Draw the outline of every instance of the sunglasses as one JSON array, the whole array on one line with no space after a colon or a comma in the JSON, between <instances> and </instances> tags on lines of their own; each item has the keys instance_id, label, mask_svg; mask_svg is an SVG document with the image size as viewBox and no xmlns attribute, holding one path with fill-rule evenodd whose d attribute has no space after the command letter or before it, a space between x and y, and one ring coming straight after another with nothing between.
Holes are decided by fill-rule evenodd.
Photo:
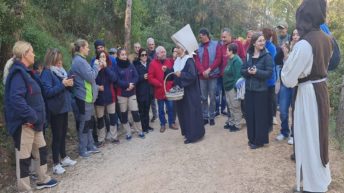
<instances>
[{"instance_id":1,"label":"sunglasses","mask_svg":"<svg viewBox=\"0 0 344 193\"><path fill-rule=\"evenodd\" d=\"M139 56L143 57L148 55L147 54L142 54Z\"/></svg>"}]
</instances>

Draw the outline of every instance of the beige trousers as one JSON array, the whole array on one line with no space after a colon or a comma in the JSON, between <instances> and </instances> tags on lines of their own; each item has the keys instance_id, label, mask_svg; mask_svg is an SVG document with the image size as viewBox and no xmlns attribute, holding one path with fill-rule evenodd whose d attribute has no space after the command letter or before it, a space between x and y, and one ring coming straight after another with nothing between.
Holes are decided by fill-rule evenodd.
<instances>
[{"instance_id":1,"label":"beige trousers","mask_svg":"<svg viewBox=\"0 0 344 193\"><path fill-rule=\"evenodd\" d=\"M115 102L106 106L96 106L95 108L97 119L102 118L104 117L104 113L106 108L108 114L115 114L116 112L116 104ZM97 130L98 134L98 140L99 142L103 142L105 140L106 134L106 128L104 123L104 126L100 129ZM110 125L110 129L109 134L111 139L116 139L118 138L117 129L115 125Z\"/></svg>"},{"instance_id":2,"label":"beige trousers","mask_svg":"<svg viewBox=\"0 0 344 193\"><path fill-rule=\"evenodd\" d=\"M138 112L138 105L136 95L134 95L129 97L125 97L119 96L117 97L120 108L121 113L124 113L128 111L134 112ZM134 126L133 128L134 132L137 132L138 134L142 133L142 127L140 121L136 122L134 120L133 125ZM130 137L132 132L129 124L128 122L124 124L123 125L126 130L127 133Z\"/></svg>"},{"instance_id":3,"label":"beige trousers","mask_svg":"<svg viewBox=\"0 0 344 193\"><path fill-rule=\"evenodd\" d=\"M240 100L236 99L236 93L235 89L231 89L230 91L225 91L228 108L230 112L230 116L227 121L229 125L233 125L240 129L241 127L240 123L242 118L241 105Z\"/></svg>"},{"instance_id":4,"label":"beige trousers","mask_svg":"<svg viewBox=\"0 0 344 193\"><path fill-rule=\"evenodd\" d=\"M42 131L38 132L33 130L33 129L23 125L21 129L20 142L20 149L15 148L16 162L16 171L18 191L21 192L30 192L31 190L29 174L29 170L31 159L31 154L33 157L35 166L34 166L37 176L38 174L38 179L37 183L45 183L49 182L51 178L47 174L47 162L46 164L47 156L47 149L45 140Z\"/></svg>"}]
</instances>

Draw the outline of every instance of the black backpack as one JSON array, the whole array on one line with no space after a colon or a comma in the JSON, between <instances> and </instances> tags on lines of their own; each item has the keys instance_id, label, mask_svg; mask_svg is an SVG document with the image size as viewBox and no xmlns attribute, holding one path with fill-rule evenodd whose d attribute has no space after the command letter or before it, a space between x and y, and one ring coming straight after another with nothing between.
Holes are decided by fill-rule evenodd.
<instances>
[{"instance_id":1,"label":"black backpack","mask_svg":"<svg viewBox=\"0 0 344 193\"><path fill-rule=\"evenodd\" d=\"M341 56L341 54L339 46L337 42L334 37L331 37L333 49L333 53L329 62L328 71L332 71L336 69L338 66L340 62Z\"/></svg>"}]
</instances>

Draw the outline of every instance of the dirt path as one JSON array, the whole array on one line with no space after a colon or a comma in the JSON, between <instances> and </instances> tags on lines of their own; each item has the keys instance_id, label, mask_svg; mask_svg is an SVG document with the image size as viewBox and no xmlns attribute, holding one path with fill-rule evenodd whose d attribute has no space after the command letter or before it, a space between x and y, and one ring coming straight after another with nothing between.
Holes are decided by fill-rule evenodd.
<instances>
[{"instance_id":1,"label":"dirt path","mask_svg":"<svg viewBox=\"0 0 344 193\"><path fill-rule=\"evenodd\" d=\"M270 145L260 149L254 150L249 149L247 145L246 128L233 134L222 128L226 118L221 116L216 119L216 127L207 126L205 138L199 143L184 145L180 131L168 130L161 135L157 120L153 126L157 129L153 132L148 134L144 140L135 137L129 142L122 138L119 145L108 144L103 148L101 153L95 155L88 159L78 159L78 163L75 167L67 168L67 172L62 176L57 177L61 183L54 189L36 192L81 193L169 193L245 193L289 193L294 185L295 175L294 163L289 158L293 148L285 142L276 142L274 138L279 130L275 128L270 135ZM330 157L333 182L330 187L330 193L344 193L344 156L336 150L332 144L330 148Z\"/></svg>"}]
</instances>

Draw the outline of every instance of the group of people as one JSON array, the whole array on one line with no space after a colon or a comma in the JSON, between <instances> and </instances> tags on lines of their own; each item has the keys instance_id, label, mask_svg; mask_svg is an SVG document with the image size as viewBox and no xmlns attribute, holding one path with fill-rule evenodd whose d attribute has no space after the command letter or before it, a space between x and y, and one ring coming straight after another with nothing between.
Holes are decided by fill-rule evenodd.
<instances>
[{"instance_id":1,"label":"group of people","mask_svg":"<svg viewBox=\"0 0 344 193\"><path fill-rule=\"evenodd\" d=\"M5 114L7 130L13 136L16 152L18 191L31 191L29 178L31 158L38 176L37 189L56 186L57 181L46 174L48 152L43 132L49 122L52 133L53 174L63 174L66 167L75 165L77 162L66 155L66 136L68 125L68 112L74 112L79 142L79 155L84 158L100 152L99 148L103 146L107 140L115 144L119 144L118 127L122 126L126 130L125 140L131 140L134 132L142 139L153 130L149 123L159 117L161 133L165 132L167 123L170 129L177 130L176 117L178 118L185 144L193 143L202 139L205 134L205 125L215 126L217 111L229 116L224 128L232 132L240 130L244 118L247 128L248 146L252 149L260 148L269 143L269 132L273 129L278 105L280 110L281 130L276 140L281 141L288 138L288 144L295 144L295 151L297 174L297 188L299 192L302 175L304 191L325 192L331 180L328 163L327 139L328 135L328 100L326 86L327 67L332 48L328 37L320 31L320 25L324 24L323 6L325 1L319 0L312 4L309 0L305 0L297 13L296 28L291 36L288 35L288 25L284 23L279 24L276 29L266 28L256 31L249 30L245 41L233 38L230 28L223 28L220 41L213 41L207 28L202 28L198 34L200 43L197 50L190 48L187 41L178 40L172 51L172 57L168 59L166 49L162 46L155 47L154 38L147 38L147 49L142 48L139 42L134 44L135 53L131 55L123 48L112 48L106 51L104 41L98 39L94 43L95 55L89 63L86 59L90 50L88 41L80 39L73 43L71 69L67 72L63 66L63 57L61 51L55 48L47 50L42 67L35 71L30 68L35 62L35 55L30 43L23 41L17 41L13 47L13 56L6 65L4 73L5 95ZM172 91L175 87L183 88L184 94L182 99L174 101L168 100L165 91ZM292 130L289 126L289 109L292 105L294 110ZM311 22L305 18L307 14L313 18ZM151 108L153 116L151 120L149 114ZM279 82L279 90L275 90ZM296 99L292 104L293 95ZM168 117L166 121L165 112Z\"/></svg>"}]
</instances>

